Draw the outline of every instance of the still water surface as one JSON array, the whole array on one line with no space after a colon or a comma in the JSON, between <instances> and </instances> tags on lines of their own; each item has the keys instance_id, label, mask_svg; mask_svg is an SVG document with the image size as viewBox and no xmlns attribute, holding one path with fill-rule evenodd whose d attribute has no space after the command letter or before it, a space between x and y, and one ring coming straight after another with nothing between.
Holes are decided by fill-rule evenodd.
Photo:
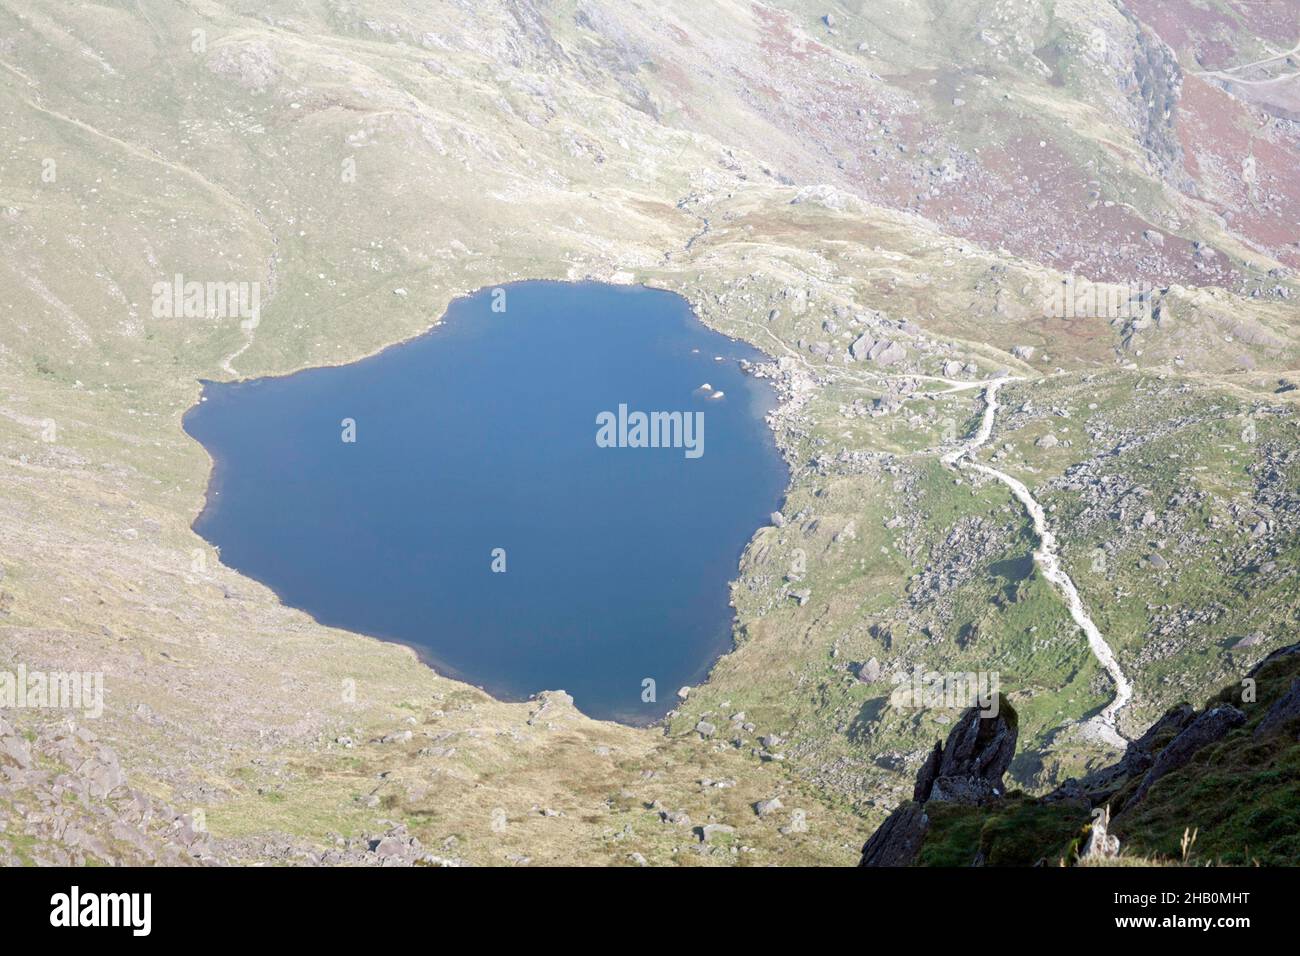
<instances>
[{"instance_id":1,"label":"still water surface","mask_svg":"<svg viewBox=\"0 0 1300 956\"><path fill-rule=\"evenodd\" d=\"M442 323L425 335L354 364L238 383L205 383L204 400L187 414L184 427L217 461L207 505L194 528L220 550L222 562L263 583L325 624L409 644L435 667L511 700L564 688L589 715L638 723L663 716L681 685L697 683L730 644L729 585L746 542L780 504L788 475L762 417L776 400L769 385L740 373L736 362L764 356L701 325L682 298L664 291L590 283L523 282L505 286L505 311L494 311L492 289L454 301ZM689 447L601 447L599 415L610 412L604 439L635 441L635 411L681 412L683 425L703 423L702 434L679 434ZM355 422L355 441L345 441L345 418ZM654 681L655 700L646 700L646 678Z\"/></svg>"}]
</instances>

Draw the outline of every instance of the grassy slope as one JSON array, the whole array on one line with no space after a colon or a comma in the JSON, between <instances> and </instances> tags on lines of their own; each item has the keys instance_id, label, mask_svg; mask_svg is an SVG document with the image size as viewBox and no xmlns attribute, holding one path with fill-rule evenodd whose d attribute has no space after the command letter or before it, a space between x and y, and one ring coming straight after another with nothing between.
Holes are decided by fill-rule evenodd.
<instances>
[{"instance_id":1,"label":"grassy slope","mask_svg":"<svg viewBox=\"0 0 1300 956\"><path fill-rule=\"evenodd\" d=\"M1300 774L1300 748L1295 729L1257 739L1253 732L1270 707L1300 675L1300 658L1294 654L1262 667L1257 676L1257 698L1243 703L1241 684L1230 685L1207 703L1231 703L1245 710L1247 722L1215 743L1202 749L1184 766L1162 777L1138 806L1113 817L1111 831L1121 840L1121 863L1139 864L1181 862L1193 865L1294 865L1300 852L1297 834L1300 823L1294 797ZM927 804L931 825L918 858L919 866L966 866L982 852L988 866L1072 863L1082 829L1090 822L1087 810L1064 803L1044 804L1017 791L990 808ZM1140 780L1131 780L1111 801L1111 807L1121 807ZM1195 832L1186 850L1183 841Z\"/></svg>"},{"instance_id":2,"label":"grassy slope","mask_svg":"<svg viewBox=\"0 0 1300 956\"><path fill-rule=\"evenodd\" d=\"M10 132L0 168L4 236L0 419L5 659L47 668L103 666L110 700L101 735L114 741L135 781L185 807L200 807L236 857L261 858L269 841L320 843L401 817L439 852L477 862L589 860L845 862L911 778L907 768L949 716L883 709L881 688L856 683L844 665L876 655L890 668L997 668L1024 715L1024 733L1069 768L1101 756L1086 748L1049 750L1057 732L1107 699L1104 682L1041 580L1008 578L1028 548L1024 518L1000 487L959 485L933 460L932 445L971 426L974 392L912 402L904 413L872 419L844 411L881 395L891 382L864 370L829 366L798 344L818 339L834 308L879 309L923 323L935 347L914 357L932 375L947 355L1030 372L1007 353L1024 339L1042 268L944 236L920 220L873 207L803 205L764 168L786 169L813 183L832 170L818 150L728 89L700 98L707 43L764 44L768 34L747 8L679 9L667 16L698 41L640 71L586 58L611 47L558 9L552 35L497 8L420 13L395 3L368 4L365 18L328 6L270 5L259 18L202 3L144 5L140 14L102 8L6 6L0 112ZM686 294L709 324L757 343L809 381L816 394L778 424L795 472L787 528L759 530L736 585L740 643L662 734L591 722L560 707L561 719L528 724L534 705L503 703L425 670L403 649L320 627L222 566L187 526L201 506L209 462L178 427L204 376L264 374L353 359L425 329L458 292L521 277L607 277L621 271ZM263 282L263 319L249 343L235 321L154 320L149 313L149 286L174 274ZM952 526L973 518L988 531L974 569L943 600L908 599L908 579L944 558ZM695 838L645 809L652 801L741 827L736 844L699 852ZM1116 332L1102 325L1053 361L1073 367L1111 361ZM697 719L744 711L755 729L705 743L689 731ZM782 583L793 547L806 551L810 604L793 607ZM788 812L759 821L747 805L779 792ZM759 735L783 735L782 760L760 760ZM646 83L659 112L636 107L629 81ZM1285 329L1285 317L1242 300L1231 304ZM964 651L952 639L974 621L982 638ZM1159 708L1175 691L1155 684L1143 706ZM407 745L371 742L402 728L416 733ZM779 833L802 808L809 832ZM651 19L641 44L668 43ZM58 162L55 182L39 179L44 158ZM1279 353L1260 356L1260 367L1294 364ZM807 308L792 307L789 289L807 290ZM192 51L193 29L205 30L206 52ZM883 526L898 513L910 519L900 533ZM346 159L356 160L355 183L340 176ZM45 421L56 423L57 441L40 440ZM1016 601L989 603L1014 584Z\"/></svg>"}]
</instances>

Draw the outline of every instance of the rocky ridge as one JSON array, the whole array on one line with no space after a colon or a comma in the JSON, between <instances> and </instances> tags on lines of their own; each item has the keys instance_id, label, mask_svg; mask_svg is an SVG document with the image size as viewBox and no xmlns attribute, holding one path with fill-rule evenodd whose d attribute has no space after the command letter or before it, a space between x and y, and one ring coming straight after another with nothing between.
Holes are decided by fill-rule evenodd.
<instances>
[{"instance_id":1,"label":"rocky ridge","mask_svg":"<svg viewBox=\"0 0 1300 956\"><path fill-rule=\"evenodd\" d=\"M1219 850L1225 839L1243 838L1245 859L1292 854L1296 835L1251 814L1251 800L1266 804L1275 792L1290 805L1294 794L1279 777L1279 770L1300 760L1300 643L1268 654L1246 673L1239 685L1227 688L1199 711L1185 703L1172 708L1129 745L1119 761L1067 782L1038 799L1001 791L1001 780L1015 742L1014 719L981 717L978 709L967 710L943 746L938 745L918 773L913 799L895 809L864 846L860 866L931 865L972 849L955 837L953 806L965 807L964 819L984 820L967 864L979 865L995 861L1044 864L1086 862L1117 855L1128 840L1133 853L1170 853L1168 836L1163 843L1149 829L1151 817L1159 818L1165 827L1184 828ZM1219 813L1210 813L1196 801L1220 767L1239 782L1228 796L1237 814L1264 831L1241 834ZM1004 831L1007 820L1015 820L1022 829L1013 839ZM959 775L959 786L945 784L954 769ZM1255 780L1267 781L1267 788L1252 789ZM1249 772L1232 765L1244 763Z\"/></svg>"}]
</instances>

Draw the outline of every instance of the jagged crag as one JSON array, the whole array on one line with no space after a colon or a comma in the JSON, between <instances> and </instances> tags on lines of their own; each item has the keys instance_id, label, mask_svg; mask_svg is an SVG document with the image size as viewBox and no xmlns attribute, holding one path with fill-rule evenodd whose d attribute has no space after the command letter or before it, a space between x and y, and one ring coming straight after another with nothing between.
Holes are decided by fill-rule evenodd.
<instances>
[{"instance_id":1,"label":"jagged crag","mask_svg":"<svg viewBox=\"0 0 1300 956\"><path fill-rule=\"evenodd\" d=\"M1294 865L1300 858L1300 808L1295 799L1300 773L1300 643L1274 651L1253 667L1241 683L1224 688L1199 711L1185 702L1172 708L1128 746L1120 761L1067 782L1040 799L1002 789L1002 780L1016 749L1017 715L1004 696L989 717L974 707L966 711L941 746L939 742L918 772L913 798L895 809L864 846L860 866L1071 865L1078 863L1188 863Z\"/></svg>"}]
</instances>

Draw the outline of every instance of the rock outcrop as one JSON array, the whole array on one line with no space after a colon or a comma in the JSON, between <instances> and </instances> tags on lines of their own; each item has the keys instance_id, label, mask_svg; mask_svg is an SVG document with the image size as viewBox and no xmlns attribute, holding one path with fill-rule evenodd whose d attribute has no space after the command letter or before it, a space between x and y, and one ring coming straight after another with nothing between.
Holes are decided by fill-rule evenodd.
<instances>
[{"instance_id":1,"label":"rock outcrop","mask_svg":"<svg viewBox=\"0 0 1300 956\"><path fill-rule=\"evenodd\" d=\"M860 866L871 867L905 866L911 864L919 851L929 826L929 819L922 804L912 801L897 807L864 845Z\"/></svg>"},{"instance_id":2,"label":"rock outcrop","mask_svg":"<svg viewBox=\"0 0 1300 956\"><path fill-rule=\"evenodd\" d=\"M222 862L205 830L203 813L185 814L131 786L115 750L102 743L89 727L52 723L21 733L0 713L0 832L0 865L204 865Z\"/></svg>"},{"instance_id":3,"label":"rock outcrop","mask_svg":"<svg viewBox=\"0 0 1300 956\"><path fill-rule=\"evenodd\" d=\"M1288 829L1278 827L1272 816L1252 811L1253 800L1265 806L1283 806L1295 790L1285 774L1300 739L1300 644L1274 651L1248 672L1253 681L1228 685L1199 711L1185 702L1169 709L1129 746L1116 763L1068 780L1043 797L1004 792L1002 780L1012 760L1017 736L1017 714L1001 697L998 715L986 717L973 708L964 713L942 745L937 743L919 767L911 800L896 808L863 847L861 866L910 866L923 859L936 865L1024 865L1106 861L1120 855L1122 837L1129 852L1169 859L1191 846L1183 829L1199 831L1208 861L1281 863L1295 858ZM1205 795L1222 793L1227 779L1242 795L1228 806Z\"/></svg>"},{"instance_id":4,"label":"rock outcrop","mask_svg":"<svg viewBox=\"0 0 1300 956\"><path fill-rule=\"evenodd\" d=\"M1201 749L1223 738L1230 730L1245 723L1247 718L1240 710L1230 705L1222 705L1207 710L1198 716L1166 747L1157 755L1137 790L1126 804L1126 808L1140 802L1153 784L1168 773L1185 765Z\"/></svg>"},{"instance_id":5,"label":"rock outcrop","mask_svg":"<svg viewBox=\"0 0 1300 956\"><path fill-rule=\"evenodd\" d=\"M903 866L913 863L929 827L929 818L925 811L927 802L943 802L972 805L982 804L1002 794L1004 776L1014 755L1018 723L1016 713L1004 696L1000 695L997 713L986 716L979 707L966 710L942 745L938 742L918 771L912 800L895 809L863 847L860 866Z\"/></svg>"},{"instance_id":6,"label":"rock outcrop","mask_svg":"<svg viewBox=\"0 0 1300 956\"><path fill-rule=\"evenodd\" d=\"M875 338L869 332L857 338L849 347L851 357L857 361L867 361L886 366L903 361L907 355L906 350L900 345L892 340Z\"/></svg>"},{"instance_id":7,"label":"rock outcrop","mask_svg":"<svg viewBox=\"0 0 1300 956\"><path fill-rule=\"evenodd\" d=\"M1300 720L1300 679L1293 681L1288 692L1276 701L1254 731L1255 737L1267 737L1285 732L1287 728Z\"/></svg>"},{"instance_id":8,"label":"rock outcrop","mask_svg":"<svg viewBox=\"0 0 1300 956\"><path fill-rule=\"evenodd\" d=\"M1129 745L1119 764L1126 776L1134 776L1146 772L1151 766L1159 749L1173 737L1180 733L1195 719L1196 713L1193 707L1187 703L1180 703L1168 711L1140 737Z\"/></svg>"},{"instance_id":9,"label":"rock outcrop","mask_svg":"<svg viewBox=\"0 0 1300 956\"><path fill-rule=\"evenodd\" d=\"M1017 722L1015 712L1005 698L1001 698L996 715L984 716L979 708L968 709L951 731L945 744L941 746L937 743L935 749L919 771L913 798L923 803L931 799L959 803L978 803L1001 794L1003 777L1014 756L1017 737Z\"/></svg>"}]
</instances>

